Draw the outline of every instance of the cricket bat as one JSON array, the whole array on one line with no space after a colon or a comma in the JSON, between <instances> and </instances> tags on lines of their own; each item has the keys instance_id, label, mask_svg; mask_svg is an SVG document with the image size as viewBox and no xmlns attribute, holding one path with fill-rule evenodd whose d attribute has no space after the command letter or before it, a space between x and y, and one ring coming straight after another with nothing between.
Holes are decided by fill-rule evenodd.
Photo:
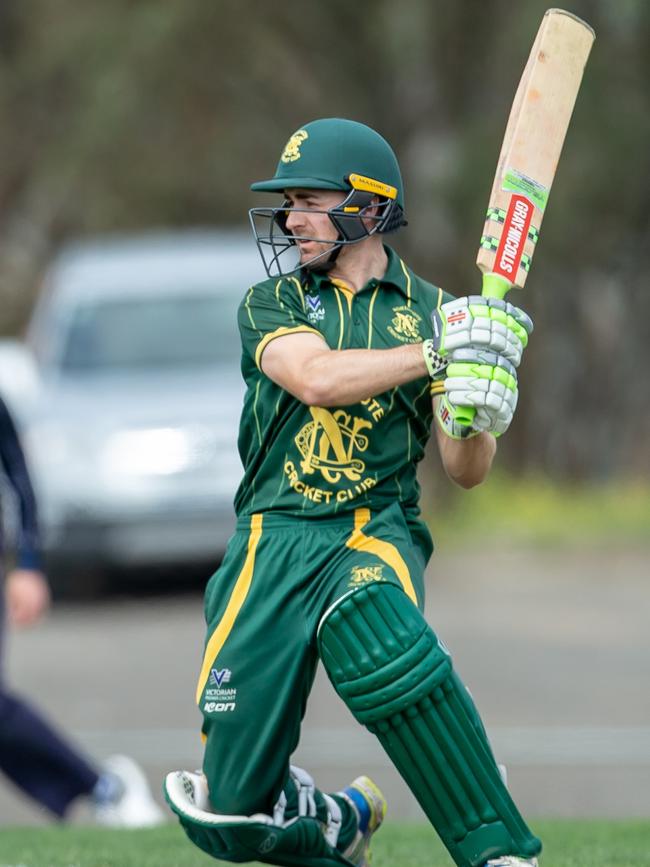
<instances>
[{"instance_id":1,"label":"cricket bat","mask_svg":"<svg viewBox=\"0 0 650 867\"><path fill-rule=\"evenodd\" d=\"M528 274L557 166L585 67L595 36L593 29L575 15L560 9L548 9L543 18L517 89L505 131L476 262L482 274L482 296L502 299L513 286L523 288Z\"/></svg>"},{"instance_id":2,"label":"cricket bat","mask_svg":"<svg viewBox=\"0 0 650 867\"><path fill-rule=\"evenodd\" d=\"M482 274L482 296L503 299L511 288L525 285L556 170L586 64L595 36L593 29L578 17L562 9L548 9L537 33L515 95L503 139L476 262ZM456 419L467 426L472 423L476 411L470 407L457 407ZM441 381L432 393L443 393L444 387Z\"/></svg>"}]
</instances>

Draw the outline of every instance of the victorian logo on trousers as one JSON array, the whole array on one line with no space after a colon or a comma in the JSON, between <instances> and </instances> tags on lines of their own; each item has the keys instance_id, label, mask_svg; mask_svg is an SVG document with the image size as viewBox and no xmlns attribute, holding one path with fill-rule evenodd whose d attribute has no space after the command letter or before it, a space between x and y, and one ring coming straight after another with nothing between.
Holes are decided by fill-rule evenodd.
<instances>
[{"instance_id":1,"label":"victorian logo on trousers","mask_svg":"<svg viewBox=\"0 0 650 867\"><path fill-rule=\"evenodd\" d=\"M212 669L210 675L210 683L214 684L218 687L221 687L223 683L230 681L232 673L229 669L226 668L221 670Z\"/></svg>"},{"instance_id":2,"label":"victorian logo on trousers","mask_svg":"<svg viewBox=\"0 0 650 867\"><path fill-rule=\"evenodd\" d=\"M234 711L236 707L236 700L237 692L236 688L223 686L231 681L232 671L228 668L220 669L213 668L210 674L208 687L205 691L205 701L203 707L203 713L218 713Z\"/></svg>"}]
</instances>

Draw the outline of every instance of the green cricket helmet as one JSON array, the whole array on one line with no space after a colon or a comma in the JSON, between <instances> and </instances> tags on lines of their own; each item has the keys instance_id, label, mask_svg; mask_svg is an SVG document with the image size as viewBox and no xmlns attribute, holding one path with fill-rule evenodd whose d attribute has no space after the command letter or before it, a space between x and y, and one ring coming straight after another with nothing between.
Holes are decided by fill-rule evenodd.
<instances>
[{"instance_id":1,"label":"green cricket helmet","mask_svg":"<svg viewBox=\"0 0 650 867\"><path fill-rule=\"evenodd\" d=\"M338 205L325 211L338 232L336 241L295 236L287 227L288 212L300 208L290 208L287 201L277 208L254 208L249 211L252 228L268 276L283 276L304 267L325 270L331 267L343 246L356 243L376 233L392 232L405 224L403 184L396 156L387 141L370 127L354 121L328 117L308 123L292 134L283 150L273 178L251 184L253 191L280 192L291 189L339 190L347 194ZM296 240L310 240L331 245L326 251L306 262L286 267L284 254L295 247Z\"/></svg>"}]
</instances>

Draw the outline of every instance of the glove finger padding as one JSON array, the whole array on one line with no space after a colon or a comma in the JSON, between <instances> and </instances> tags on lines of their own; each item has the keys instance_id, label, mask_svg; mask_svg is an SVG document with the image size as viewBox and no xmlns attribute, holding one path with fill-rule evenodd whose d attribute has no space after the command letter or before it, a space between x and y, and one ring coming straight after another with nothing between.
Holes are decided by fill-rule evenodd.
<instances>
[{"instance_id":1,"label":"glove finger padding","mask_svg":"<svg viewBox=\"0 0 650 867\"><path fill-rule=\"evenodd\" d=\"M499 436L506 432L510 425L516 408L518 397L518 392L515 392L514 397L512 401L504 402L499 410L495 411L485 407L477 408L472 426L475 430L489 432Z\"/></svg>"},{"instance_id":2,"label":"glove finger padding","mask_svg":"<svg viewBox=\"0 0 650 867\"><path fill-rule=\"evenodd\" d=\"M486 298L482 296L466 296L446 303L432 313L433 336L433 346L440 356L444 357L461 348L483 348L500 354L517 367L520 363L522 354L533 328L532 320L523 310L503 300Z\"/></svg>"},{"instance_id":3,"label":"glove finger padding","mask_svg":"<svg viewBox=\"0 0 650 867\"><path fill-rule=\"evenodd\" d=\"M464 438L478 432L485 431L499 435L505 433L511 423L518 400L517 377L515 368L508 360L495 353L471 349L462 349L453 353L447 369L447 376L444 382L445 396L438 413L438 421L448 435L454 438ZM474 410L471 424L463 426L460 420L466 414L460 411L465 407Z\"/></svg>"}]
</instances>

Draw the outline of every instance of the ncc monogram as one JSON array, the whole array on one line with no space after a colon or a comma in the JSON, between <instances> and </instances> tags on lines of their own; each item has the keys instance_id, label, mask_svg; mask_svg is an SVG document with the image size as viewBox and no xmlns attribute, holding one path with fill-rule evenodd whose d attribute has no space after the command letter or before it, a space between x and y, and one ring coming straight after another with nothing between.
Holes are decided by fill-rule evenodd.
<instances>
[{"instance_id":1,"label":"ncc monogram","mask_svg":"<svg viewBox=\"0 0 650 867\"><path fill-rule=\"evenodd\" d=\"M352 568L350 581L348 587L355 587L362 586L369 583L385 580L383 574L383 565L376 565L374 566L356 566Z\"/></svg>"},{"instance_id":2,"label":"ncc monogram","mask_svg":"<svg viewBox=\"0 0 650 867\"><path fill-rule=\"evenodd\" d=\"M363 452L368 448L369 438L360 431L373 428L371 422L350 415L342 409L332 413L326 409L318 407L309 407L314 421L308 423L299 433L295 441L302 456L301 469L307 474L311 474L318 470L329 483L337 483L343 475L351 481L358 481L365 469L365 463L354 455L354 451Z\"/></svg>"}]
</instances>

